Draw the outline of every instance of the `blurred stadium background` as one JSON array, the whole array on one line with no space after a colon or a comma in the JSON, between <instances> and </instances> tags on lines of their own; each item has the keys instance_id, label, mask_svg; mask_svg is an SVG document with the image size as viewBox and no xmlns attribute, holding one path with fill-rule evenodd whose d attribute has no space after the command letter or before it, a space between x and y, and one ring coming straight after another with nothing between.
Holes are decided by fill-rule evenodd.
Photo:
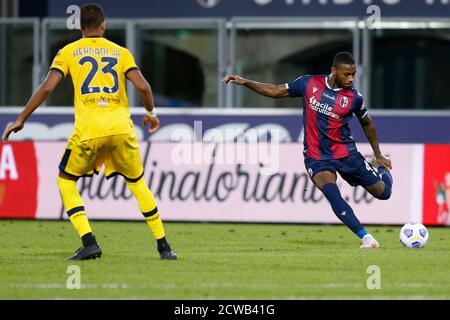
<instances>
[{"instance_id":1,"label":"blurred stadium background","mask_svg":"<svg viewBox=\"0 0 450 320\"><path fill-rule=\"evenodd\" d=\"M342 191L364 224L401 225L410 221L422 222L429 226L450 226L450 62L450 2L446 0L339 1L301 0L130 0L125 2L117 0L78 1L72 0L0 0L0 127L2 131L15 118L46 74L53 58L59 49L80 37L79 30L69 28L74 6L95 1L104 7L107 19L107 38L131 50L143 74L151 83L162 128L152 136L136 124L146 171L146 178L156 196L162 216L167 221L196 221L306 223L333 224L338 222L325 200L308 181L301 154L302 124L300 99L267 99L245 88L223 85L220 81L226 73L235 73L258 81L280 84L290 81L303 74L328 74L333 55L340 50L352 52L357 62L358 73L356 86L362 93L376 124L382 150L392 158L395 178L393 198L386 202L375 201L361 189L353 190L343 185ZM0 218L65 219L56 184L57 166L73 126L73 95L71 82L67 77L27 122L24 130L11 137L12 142L0 144ZM102 174L90 180L81 180L79 185L90 218L107 220L142 220L137 207L119 176L106 183ZM260 140L268 134L272 142L282 142L275 150L277 170L268 175L260 174L267 164L233 161L225 163L177 162L172 157L181 140L189 151L194 140L217 144L213 151L204 149L202 155L209 159L227 154L236 147L234 142L247 142L250 146L243 152L249 155L259 152ZM128 86L128 92L134 122L138 124L144 111L134 86ZM351 127L361 152L369 157L370 148L357 121L353 119ZM398 233L388 234L398 243ZM448 298L448 286L443 290ZM447 230L442 237L448 238Z\"/></svg>"},{"instance_id":2,"label":"blurred stadium background","mask_svg":"<svg viewBox=\"0 0 450 320\"><path fill-rule=\"evenodd\" d=\"M255 128L258 137L267 133L284 143L283 152L295 152L300 156L289 163L282 155L280 165L289 178L304 172L298 141L302 140L301 125L301 104L298 99L268 99L243 88L223 85L220 80L227 73L236 73L257 81L281 84L292 80L302 74L328 73L334 53L344 50L352 52L358 64L357 88L364 94L366 103L375 119L383 149L392 156L398 177L397 188L406 192L388 204L374 203L364 222L401 224L405 220L422 220L428 224L449 224L450 152L446 144L450 143L450 96L446 89L450 86L448 57L450 53L450 9L448 1L256 1L143 1L135 0L125 7L121 1L98 1L105 8L108 25L106 37L132 50L144 75L151 82L162 123L160 131L152 137L136 125L138 137L145 143L158 141L163 144L155 148L171 149L166 143L182 140L187 142L202 139L215 142L249 141ZM0 27L0 99L1 129L12 121L45 75L57 50L80 36L80 32L73 28L74 1L2 1ZM166 166L170 159L161 159L161 153L152 148L147 164L151 171L165 179L152 186L171 220L265 221L250 203L233 197L237 192L224 190L235 200L229 211L243 204L248 210L237 215L217 207L211 216L197 214L204 204L208 208L214 206L210 201L198 201L182 190L193 183L180 184L186 172L178 166ZM47 152L48 145L40 145L39 141L65 140L71 133L73 93L68 77L30 120L26 128L11 139L34 140L38 172L54 171L50 164L59 159L58 150ZM290 216L271 219L277 221L333 222L325 203L318 209L325 212L324 217L312 216L300 207L310 195L300 195L300 188L294 189L295 183L308 184L301 176L283 191L295 193L285 210ZM25 216L60 217L60 210L36 208L37 212L22 212ZM3 195L3 208L0 215L12 215L7 204L17 202L10 187ZM281 194L268 190L265 202L280 205L286 202ZM58 196L52 178L45 185L47 195L58 203ZM131 107L139 107L141 103L133 86L128 86ZM352 128L357 142L366 141L357 121L352 121ZM133 108L134 121L138 123L142 108ZM273 178L265 186L284 184ZM103 218L122 218L114 213L110 217L100 213ZM206 171L206 166L199 166L197 172ZM176 177L172 179L171 172L177 167ZM194 120L202 125L195 131ZM387 210L385 216L373 213ZM2 177L8 177L4 167ZM362 144L363 151L371 152ZM55 157L53 162L44 157Z\"/></svg>"}]
</instances>

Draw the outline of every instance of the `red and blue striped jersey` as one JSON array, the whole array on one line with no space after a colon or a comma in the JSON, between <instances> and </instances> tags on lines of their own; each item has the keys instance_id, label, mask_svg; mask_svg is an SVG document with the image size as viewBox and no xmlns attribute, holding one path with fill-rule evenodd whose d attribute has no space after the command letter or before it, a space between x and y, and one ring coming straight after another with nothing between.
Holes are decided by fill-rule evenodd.
<instances>
[{"instance_id":1,"label":"red and blue striped jersey","mask_svg":"<svg viewBox=\"0 0 450 320\"><path fill-rule=\"evenodd\" d=\"M326 75L305 75L285 85L287 89L290 97L304 97L303 123L304 129L304 155L319 160L327 160L344 158L357 151L355 142L348 124L354 114L360 119L366 116L368 112L364 104L363 97L357 90L352 87L348 89L338 88L333 90L328 84Z\"/></svg>"}]
</instances>

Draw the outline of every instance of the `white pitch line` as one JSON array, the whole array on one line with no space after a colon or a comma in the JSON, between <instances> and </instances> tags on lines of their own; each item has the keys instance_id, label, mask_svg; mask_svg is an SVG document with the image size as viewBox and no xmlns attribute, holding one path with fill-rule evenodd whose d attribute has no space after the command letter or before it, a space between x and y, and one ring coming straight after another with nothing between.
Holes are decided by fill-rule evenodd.
<instances>
[{"instance_id":1,"label":"white pitch line","mask_svg":"<svg viewBox=\"0 0 450 320\"><path fill-rule=\"evenodd\" d=\"M59 283L39 283L35 284L18 284L0 285L0 288L5 289L67 289L67 285ZM101 288L106 289L129 289L129 286L127 284L105 283L103 284L81 284L81 289L97 289Z\"/></svg>"},{"instance_id":2,"label":"white pitch line","mask_svg":"<svg viewBox=\"0 0 450 320\"><path fill-rule=\"evenodd\" d=\"M208 288L215 289L226 288L257 289L286 288L286 285L282 284L264 284L256 283L252 284L232 283L220 283L186 284L178 285L174 283L162 284L147 284L134 286L124 283L104 283L102 284L81 284L81 289L158 289L164 289L168 290L175 289L183 289ZM313 284L300 284L292 284L289 288L294 289L334 289L357 288L365 288L365 285L361 283L335 283ZM67 289L66 284L58 283L37 283L35 284L29 283L15 284L0 285L0 288L5 289ZM448 288L448 285L439 285L427 283L400 283L396 284L382 284L382 289L385 288L393 289L398 288Z\"/></svg>"}]
</instances>

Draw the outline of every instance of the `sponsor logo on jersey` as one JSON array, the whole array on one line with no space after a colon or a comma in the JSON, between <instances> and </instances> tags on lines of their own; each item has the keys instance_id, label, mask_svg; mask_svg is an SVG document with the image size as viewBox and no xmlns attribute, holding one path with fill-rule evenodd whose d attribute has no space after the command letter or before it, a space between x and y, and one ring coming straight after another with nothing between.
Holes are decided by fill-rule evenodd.
<instances>
[{"instance_id":1,"label":"sponsor logo on jersey","mask_svg":"<svg viewBox=\"0 0 450 320\"><path fill-rule=\"evenodd\" d=\"M335 101L336 97L335 99L335 96L331 96L326 93L324 93L324 96L334 101Z\"/></svg>"},{"instance_id":2,"label":"sponsor logo on jersey","mask_svg":"<svg viewBox=\"0 0 450 320\"><path fill-rule=\"evenodd\" d=\"M333 107L326 103L322 103L316 100L316 99L313 95L309 100L309 108L317 112L331 117L336 119L340 119L340 116L333 112L332 113Z\"/></svg>"}]
</instances>

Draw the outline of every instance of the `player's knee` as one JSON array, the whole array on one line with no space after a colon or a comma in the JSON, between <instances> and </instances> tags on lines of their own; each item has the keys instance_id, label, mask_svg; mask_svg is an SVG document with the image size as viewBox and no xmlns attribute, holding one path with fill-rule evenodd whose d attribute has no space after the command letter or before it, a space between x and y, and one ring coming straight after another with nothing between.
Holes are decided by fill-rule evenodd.
<instances>
[{"instance_id":1,"label":"player's knee","mask_svg":"<svg viewBox=\"0 0 450 320\"><path fill-rule=\"evenodd\" d=\"M72 187L72 185L76 185L76 181L68 179L58 176L57 180L57 184L60 191L61 190L68 187Z\"/></svg>"},{"instance_id":2,"label":"player's knee","mask_svg":"<svg viewBox=\"0 0 450 320\"><path fill-rule=\"evenodd\" d=\"M146 183L144 178L141 178L137 181L127 181L127 185L129 189L133 194L136 197L142 196L148 198L152 198L153 200L153 195L151 191Z\"/></svg>"},{"instance_id":3,"label":"player's knee","mask_svg":"<svg viewBox=\"0 0 450 320\"><path fill-rule=\"evenodd\" d=\"M384 191L378 196L376 198L380 200L388 200L390 198L392 193L391 188L385 185L384 187Z\"/></svg>"},{"instance_id":4,"label":"player's knee","mask_svg":"<svg viewBox=\"0 0 450 320\"><path fill-rule=\"evenodd\" d=\"M126 179L127 185L131 192L135 193L136 192L143 189L147 188L149 186L147 186L143 177L139 178L141 179L136 180L132 180Z\"/></svg>"},{"instance_id":5,"label":"player's knee","mask_svg":"<svg viewBox=\"0 0 450 320\"><path fill-rule=\"evenodd\" d=\"M62 180L61 182L62 178L58 177L57 180L57 185L60 190L62 186Z\"/></svg>"}]
</instances>

